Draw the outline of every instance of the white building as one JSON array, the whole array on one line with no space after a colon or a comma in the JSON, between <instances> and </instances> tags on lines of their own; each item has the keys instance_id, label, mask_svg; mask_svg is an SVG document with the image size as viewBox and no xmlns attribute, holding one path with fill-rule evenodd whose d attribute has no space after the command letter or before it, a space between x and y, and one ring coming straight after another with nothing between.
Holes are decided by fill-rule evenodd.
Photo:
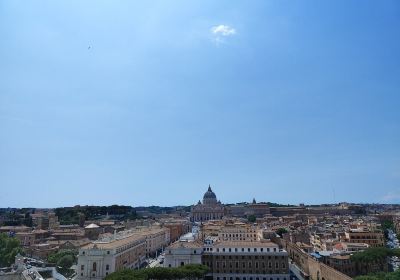
<instances>
[{"instance_id":1,"label":"white building","mask_svg":"<svg viewBox=\"0 0 400 280\"><path fill-rule=\"evenodd\" d=\"M83 247L79 250L78 263L76 270L77 275L77 279L89 279L100 280L105 278L109 274L117 270L124 268L139 268L145 259L146 253L146 236L124 232L121 232L110 238L93 242Z\"/></svg>"},{"instance_id":2,"label":"white building","mask_svg":"<svg viewBox=\"0 0 400 280\"><path fill-rule=\"evenodd\" d=\"M179 241L174 243L166 249L165 254L164 267L177 267L189 264L202 264L202 257L203 247L202 243L195 241L193 242Z\"/></svg>"}]
</instances>

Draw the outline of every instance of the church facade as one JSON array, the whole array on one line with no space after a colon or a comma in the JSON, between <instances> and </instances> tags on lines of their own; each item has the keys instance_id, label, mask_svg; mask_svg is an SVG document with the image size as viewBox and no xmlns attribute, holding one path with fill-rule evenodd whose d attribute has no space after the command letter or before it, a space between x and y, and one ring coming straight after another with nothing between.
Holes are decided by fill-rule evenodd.
<instances>
[{"instance_id":1,"label":"church facade","mask_svg":"<svg viewBox=\"0 0 400 280\"><path fill-rule=\"evenodd\" d=\"M191 222L200 222L212 220L218 220L223 218L224 214L224 207L221 202L217 200L215 193L212 190L210 185L207 191L204 195L202 204L199 200L197 205L192 206L191 213Z\"/></svg>"}]
</instances>

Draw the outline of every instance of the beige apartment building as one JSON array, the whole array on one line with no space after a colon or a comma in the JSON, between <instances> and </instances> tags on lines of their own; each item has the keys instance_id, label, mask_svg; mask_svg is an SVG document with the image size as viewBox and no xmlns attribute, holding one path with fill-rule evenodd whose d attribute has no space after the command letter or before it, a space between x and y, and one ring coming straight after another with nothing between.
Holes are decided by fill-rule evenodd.
<instances>
[{"instance_id":1,"label":"beige apartment building","mask_svg":"<svg viewBox=\"0 0 400 280\"><path fill-rule=\"evenodd\" d=\"M211 221L206 223L202 225L200 230L201 234L203 240L209 237L218 237L218 240L223 241L255 241L259 240L263 238L263 234L260 226L251 224L244 223L237 220L221 220L219 221Z\"/></svg>"},{"instance_id":2,"label":"beige apartment building","mask_svg":"<svg viewBox=\"0 0 400 280\"><path fill-rule=\"evenodd\" d=\"M380 247L385 246L384 239L384 235L382 231L378 230L371 230L359 228L357 229L349 229L349 230L345 232L345 241L346 241L350 243L362 243L367 244L371 247Z\"/></svg>"},{"instance_id":3,"label":"beige apartment building","mask_svg":"<svg viewBox=\"0 0 400 280\"><path fill-rule=\"evenodd\" d=\"M115 271L125 268L139 268L145 259L146 253L146 238L144 235L136 234L129 232L122 232L117 235L116 234L111 238L93 242L83 247L79 250L78 263L76 272L77 274L77 279L89 279L100 280L105 278L109 274Z\"/></svg>"},{"instance_id":4,"label":"beige apartment building","mask_svg":"<svg viewBox=\"0 0 400 280\"><path fill-rule=\"evenodd\" d=\"M161 250L170 244L170 229L165 227L161 227L155 226L152 227L148 227L137 229L136 234L139 234L145 237L146 249L146 256L154 256L158 250Z\"/></svg>"},{"instance_id":5,"label":"beige apartment building","mask_svg":"<svg viewBox=\"0 0 400 280\"><path fill-rule=\"evenodd\" d=\"M218 239L221 241L256 241L262 239L262 232L259 226L238 222L232 223L227 223L223 225L218 233Z\"/></svg>"}]
</instances>

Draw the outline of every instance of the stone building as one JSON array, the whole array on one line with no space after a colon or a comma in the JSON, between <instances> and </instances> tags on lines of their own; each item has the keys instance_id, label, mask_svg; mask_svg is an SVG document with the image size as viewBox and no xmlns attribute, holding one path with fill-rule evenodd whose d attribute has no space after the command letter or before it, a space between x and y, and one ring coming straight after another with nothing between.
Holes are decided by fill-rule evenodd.
<instances>
[{"instance_id":1,"label":"stone building","mask_svg":"<svg viewBox=\"0 0 400 280\"><path fill-rule=\"evenodd\" d=\"M201 242L195 242L197 241L189 242L183 241L179 241L174 243L166 249L165 253L165 257L164 266L167 267L176 267L183 266L189 264L202 264L202 259L203 247Z\"/></svg>"},{"instance_id":2,"label":"stone building","mask_svg":"<svg viewBox=\"0 0 400 280\"><path fill-rule=\"evenodd\" d=\"M216 237L220 241L256 241L262 239L262 231L260 226L258 225L241 222L242 221L231 219L226 219L222 220L216 221L211 221L204 223L200 226L201 238L203 240L209 237Z\"/></svg>"},{"instance_id":3,"label":"stone building","mask_svg":"<svg viewBox=\"0 0 400 280\"><path fill-rule=\"evenodd\" d=\"M268 240L252 241L217 241L217 237L205 240L203 244L198 240L190 242L185 242L179 241L166 248L164 267L177 267L189 264L202 264L209 267L208 279L219 280L290 280L288 253L282 249L275 243Z\"/></svg>"},{"instance_id":4,"label":"stone building","mask_svg":"<svg viewBox=\"0 0 400 280\"><path fill-rule=\"evenodd\" d=\"M215 194L212 190L210 186L205 194L204 194L202 203L199 201L197 205L193 206L191 212L191 221L196 222L200 222L212 220L218 220L223 218L224 214L224 207L221 203L217 198Z\"/></svg>"},{"instance_id":5,"label":"stone building","mask_svg":"<svg viewBox=\"0 0 400 280\"><path fill-rule=\"evenodd\" d=\"M128 233L122 233L115 237L110 239L93 242L83 247L79 250L78 263L76 270L78 280L88 279L101 280L105 278L109 274L115 271L125 268L139 268L145 260L146 252L146 236L135 234Z\"/></svg>"},{"instance_id":6,"label":"stone building","mask_svg":"<svg viewBox=\"0 0 400 280\"><path fill-rule=\"evenodd\" d=\"M380 247L385 246L384 239L384 235L382 231L380 230L374 230L367 228L360 228L362 227L355 229L349 229L349 230L345 232L345 240L343 241L346 241L350 243L362 243L367 244L371 247Z\"/></svg>"},{"instance_id":7,"label":"stone building","mask_svg":"<svg viewBox=\"0 0 400 280\"><path fill-rule=\"evenodd\" d=\"M272 242L263 240L250 242L247 241L237 242L228 241L224 242L217 242L213 247L211 252L204 252L203 259L203 264L210 268L210 273L214 280L271 280L290 280L288 254L285 250L280 249L278 245Z\"/></svg>"}]
</instances>

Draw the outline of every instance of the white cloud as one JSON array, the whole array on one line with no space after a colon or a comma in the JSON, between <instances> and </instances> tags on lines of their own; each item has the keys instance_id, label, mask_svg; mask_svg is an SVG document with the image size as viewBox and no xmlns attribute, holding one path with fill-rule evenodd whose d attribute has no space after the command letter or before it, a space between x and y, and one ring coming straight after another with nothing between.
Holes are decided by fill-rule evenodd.
<instances>
[{"instance_id":1,"label":"white cloud","mask_svg":"<svg viewBox=\"0 0 400 280\"><path fill-rule=\"evenodd\" d=\"M213 37L213 41L218 45L221 43L224 43L226 38L229 37L233 36L236 34L236 30L233 28L227 25L216 25L218 26L213 26L211 29L211 33Z\"/></svg>"},{"instance_id":2,"label":"white cloud","mask_svg":"<svg viewBox=\"0 0 400 280\"><path fill-rule=\"evenodd\" d=\"M233 28L229 26L225 25L220 25L216 26L213 26L211 29L211 31L214 35L219 36L225 36L223 37L231 36L236 34L236 30Z\"/></svg>"}]
</instances>

